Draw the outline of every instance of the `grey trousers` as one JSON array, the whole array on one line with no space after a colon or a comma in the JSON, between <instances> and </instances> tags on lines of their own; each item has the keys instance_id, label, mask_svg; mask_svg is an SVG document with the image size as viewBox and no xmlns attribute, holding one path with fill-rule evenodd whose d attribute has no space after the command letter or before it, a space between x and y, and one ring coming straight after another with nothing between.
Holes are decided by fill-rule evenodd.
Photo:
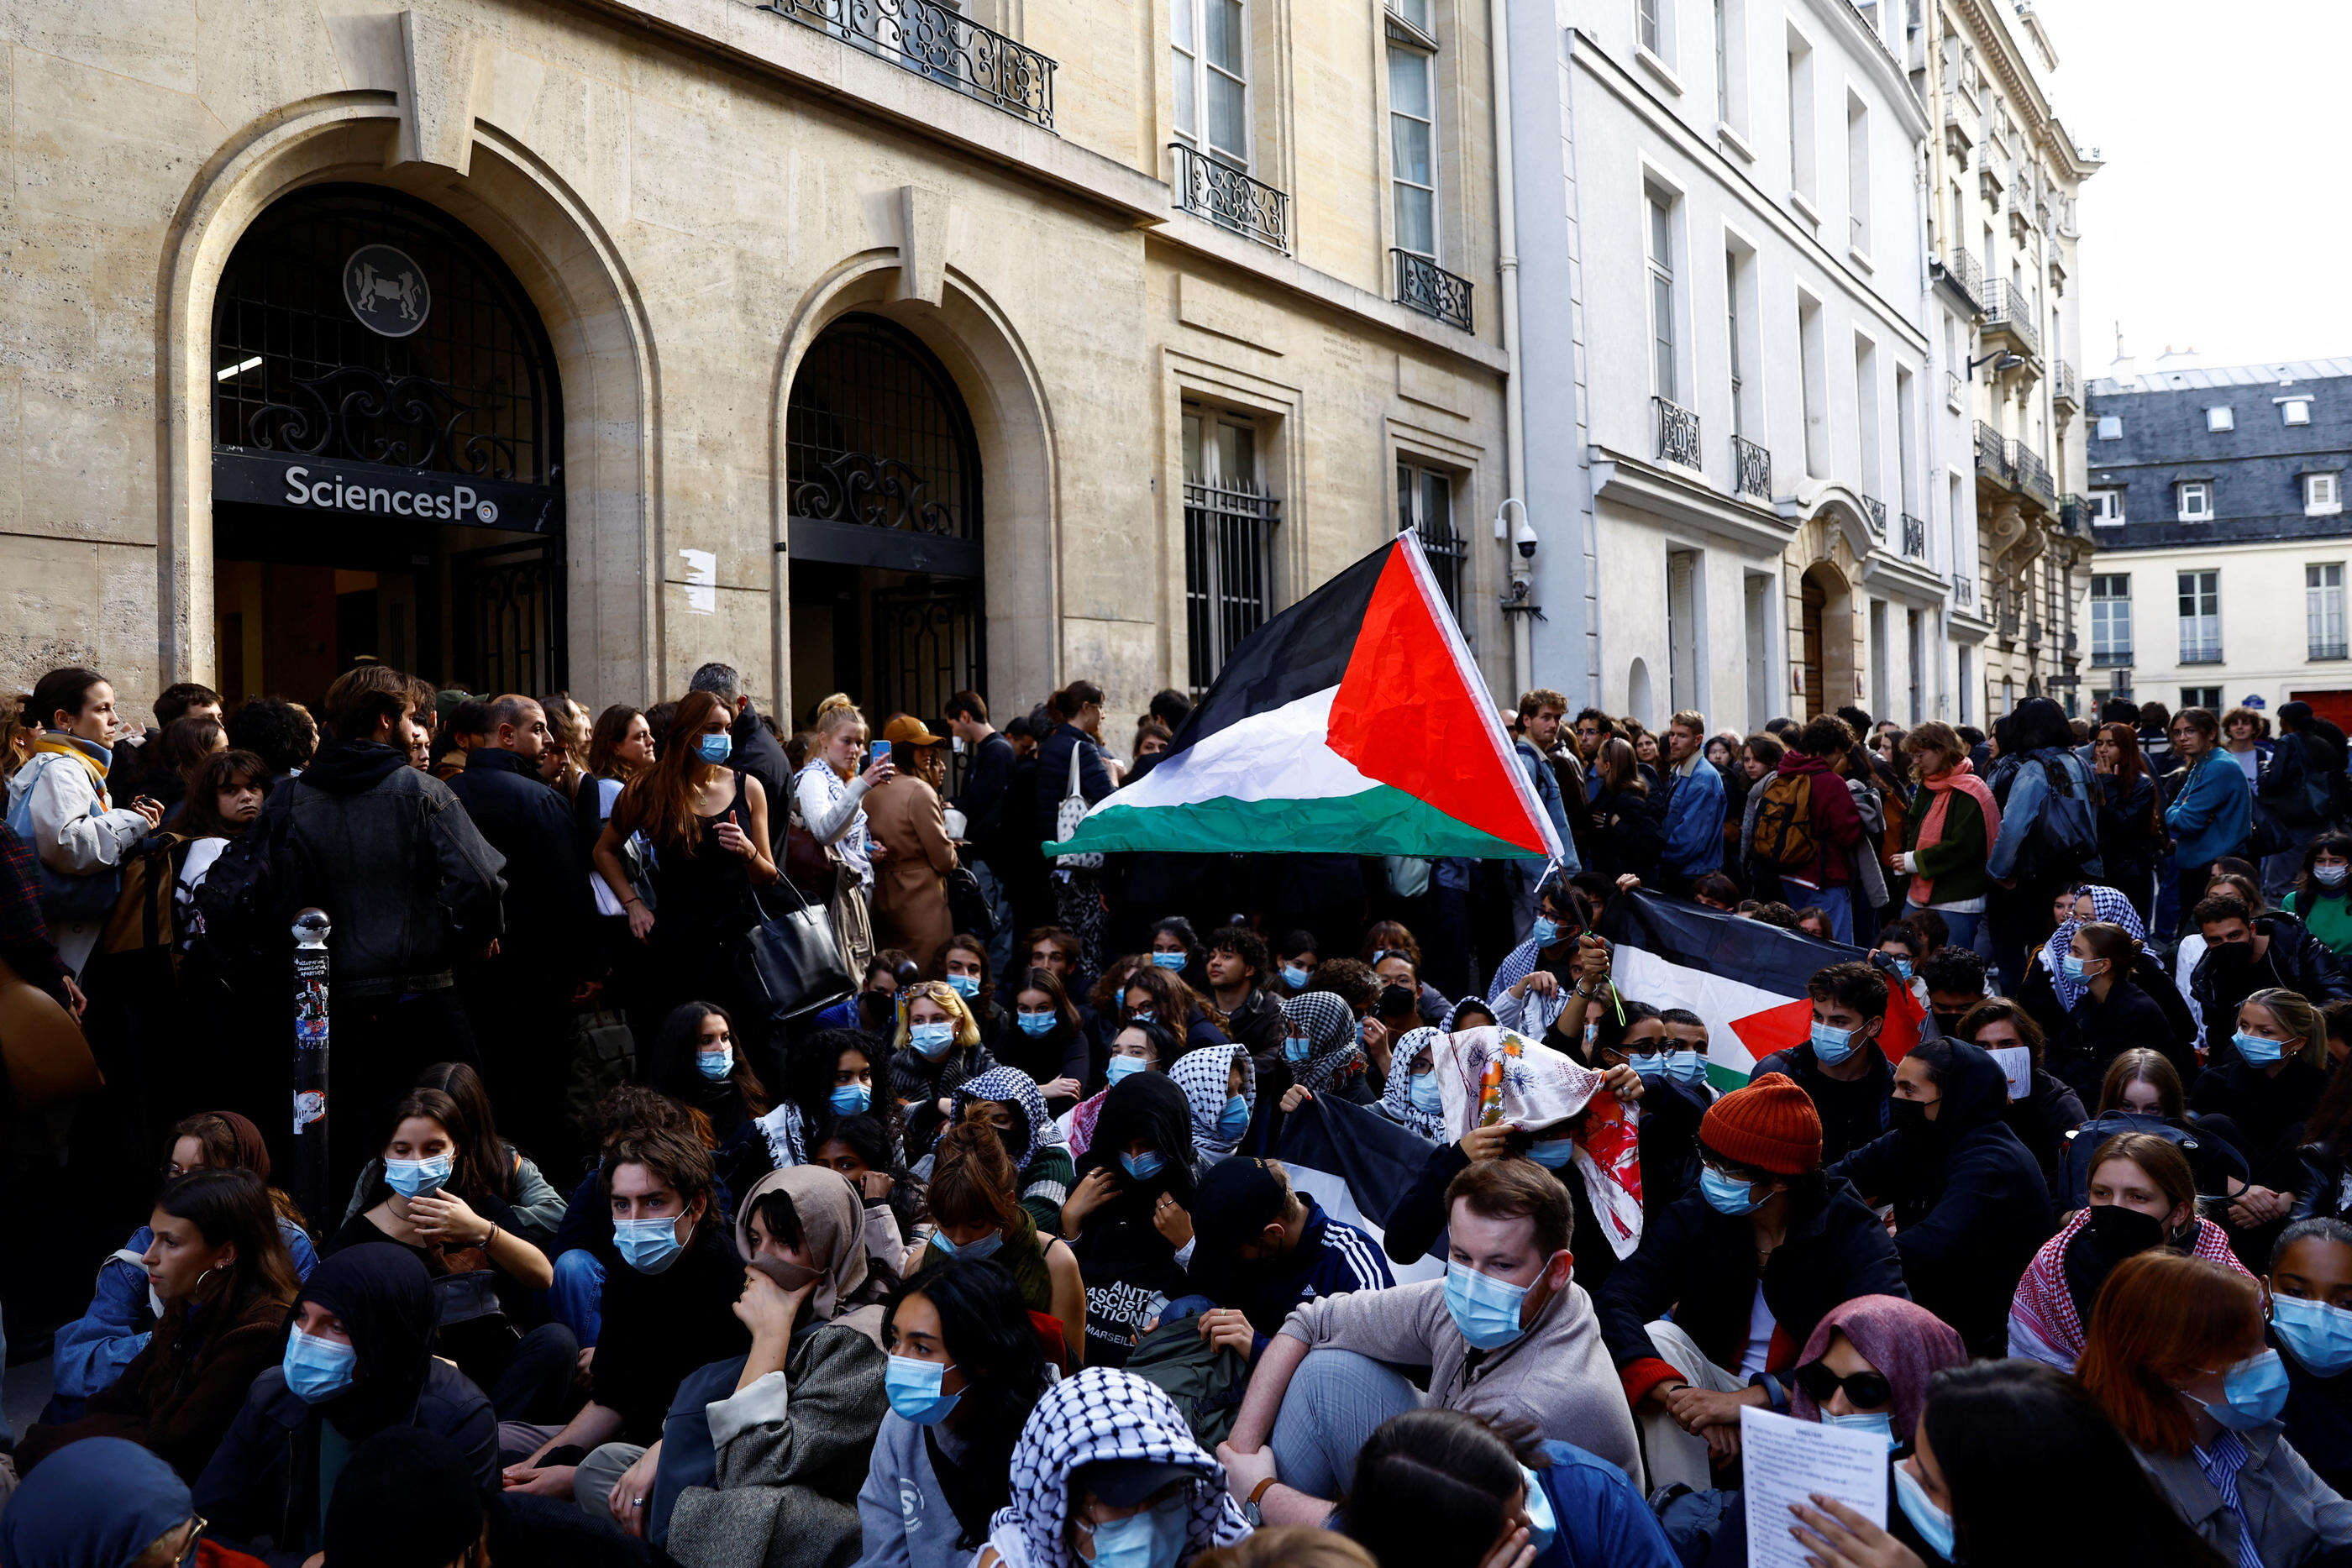
<instances>
[{"instance_id":1,"label":"grey trousers","mask_svg":"<svg viewBox=\"0 0 2352 1568\"><path fill-rule=\"evenodd\" d=\"M574 1501L592 1518L611 1522L609 1496L614 1485L647 1451L644 1446L615 1442L601 1446L583 1458L575 1469Z\"/></svg>"},{"instance_id":2,"label":"grey trousers","mask_svg":"<svg viewBox=\"0 0 2352 1568\"><path fill-rule=\"evenodd\" d=\"M1427 1400L1403 1375L1360 1354L1334 1348L1311 1351L1298 1366L1287 1388L1269 1441L1282 1483L1318 1499L1337 1500L1352 1482L1357 1455L1371 1434L1390 1417L1422 1407Z\"/></svg>"}]
</instances>

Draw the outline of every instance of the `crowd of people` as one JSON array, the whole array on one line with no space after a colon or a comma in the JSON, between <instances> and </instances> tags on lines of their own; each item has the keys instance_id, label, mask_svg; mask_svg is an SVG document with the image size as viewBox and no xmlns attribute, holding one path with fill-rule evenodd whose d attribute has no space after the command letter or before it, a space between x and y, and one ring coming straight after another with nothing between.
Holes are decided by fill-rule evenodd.
<instances>
[{"instance_id":1,"label":"crowd of people","mask_svg":"<svg viewBox=\"0 0 2352 1568\"><path fill-rule=\"evenodd\" d=\"M447 690L364 663L307 707L174 685L140 728L99 671L45 674L1 747L0 962L79 1021L101 1083L7 1121L10 1179L95 1239L0 1280L20 1363L47 1347L53 1395L26 1431L0 1433L0 1568L469 1568L678 1563L688 1568L1697 1568L1783 1540L1819 1568L2126 1562L2286 1568L2352 1556L2352 785L2344 735L2298 703L2278 716L2110 704L2093 725L2034 697L1981 732L1839 710L1740 737L1679 711L1662 733L1535 689L1502 719L1562 849L1556 864L1308 853L1048 857L1069 799L1097 802L1180 753L1189 705L1168 691L1112 746L1100 688L1079 680L999 729L977 693L874 724L842 695L781 726L718 664L653 709ZM1752 1063L1678 997L1620 988L1611 907L1660 896L1783 929L1810 968L1806 1038ZM1742 1427L1746 1411L1861 1432L1885 1448L1885 1522L1828 1495L1751 1519ZM331 1044L325 1188L300 1190L289 1061L323 1020ZM1376 1212L1286 1151L1375 1127L1404 1170ZM314 906L330 921L328 1006L293 985L293 916ZM779 998L763 941L796 930L801 993Z\"/></svg>"}]
</instances>

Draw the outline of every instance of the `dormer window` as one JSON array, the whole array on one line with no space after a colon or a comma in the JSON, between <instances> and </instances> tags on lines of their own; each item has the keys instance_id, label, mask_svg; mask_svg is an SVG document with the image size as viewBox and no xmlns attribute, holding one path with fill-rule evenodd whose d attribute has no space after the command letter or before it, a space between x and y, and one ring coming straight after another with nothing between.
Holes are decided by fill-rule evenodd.
<instances>
[{"instance_id":1,"label":"dormer window","mask_svg":"<svg viewBox=\"0 0 2352 1568\"><path fill-rule=\"evenodd\" d=\"M2234 417L2232 409L2226 405L2207 408L2206 413L2207 423L2209 432L2227 432L2234 429Z\"/></svg>"},{"instance_id":2,"label":"dormer window","mask_svg":"<svg viewBox=\"0 0 2352 1568\"><path fill-rule=\"evenodd\" d=\"M2340 475L2335 472L2308 473L2303 476L2305 511L2307 516L2335 515L2342 511Z\"/></svg>"},{"instance_id":3,"label":"dormer window","mask_svg":"<svg viewBox=\"0 0 2352 1568\"><path fill-rule=\"evenodd\" d=\"M2177 520L2183 522L2205 522L2213 519L2213 486L2210 480L2183 481L2176 486L2177 506Z\"/></svg>"}]
</instances>

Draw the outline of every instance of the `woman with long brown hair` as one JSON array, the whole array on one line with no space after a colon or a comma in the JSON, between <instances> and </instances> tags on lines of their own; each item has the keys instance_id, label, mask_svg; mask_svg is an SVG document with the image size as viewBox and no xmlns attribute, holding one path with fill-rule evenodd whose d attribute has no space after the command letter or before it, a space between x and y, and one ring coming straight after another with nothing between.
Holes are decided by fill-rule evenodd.
<instances>
[{"instance_id":1,"label":"woman with long brown hair","mask_svg":"<svg viewBox=\"0 0 2352 1568\"><path fill-rule=\"evenodd\" d=\"M742 936L753 922L750 889L774 883L779 872L770 853L769 805L758 779L730 766L731 715L713 693L697 691L678 702L655 762L626 782L593 851L595 866L612 897L624 907L630 936L643 946L642 961L629 966L635 975L631 1023L638 1040L651 1040L671 1010L688 999L718 1000L749 1022L755 1015L741 1004L734 961ZM624 845L639 833L653 853L648 900L632 882L622 859Z\"/></svg>"},{"instance_id":2,"label":"woman with long brown hair","mask_svg":"<svg viewBox=\"0 0 2352 1568\"><path fill-rule=\"evenodd\" d=\"M2115 721L2098 727L2093 740L2093 779L2100 852L2105 870L2102 881L2126 894L2145 924L2153 918L2156 869L2162 852L2162 822L2156 782L2142 756L2136 727Z\"/></svg>"},{"instance_id":3,"label":"woman with long brown hair","mask_svg":"<svg viewBox=\"0 0 2352 1568\"><path fill-rule=\"evenodd\" d=\"M1651 882L1664 844L1660 806L1651 796L1652 777L1638 760L1633 744L1613 737L1602 743L1588 781L1588 803L1592 829L1585 838L1587 868L1612 880L1629 873Z\"/></svg>"}]
</instances>

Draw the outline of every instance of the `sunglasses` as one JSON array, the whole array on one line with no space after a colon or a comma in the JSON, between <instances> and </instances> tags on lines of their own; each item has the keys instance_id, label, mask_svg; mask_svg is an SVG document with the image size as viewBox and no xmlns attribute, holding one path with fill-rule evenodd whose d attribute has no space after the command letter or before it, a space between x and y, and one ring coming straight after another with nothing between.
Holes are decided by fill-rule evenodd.
<instances>
[{"instance_id":1,"label":"sunglasses","mask_svg":"<svg viewBox=\"0 0 2352 1568\"><path fill-rule=\"evenodd\" d=\"M1893 1399L1891 1385L1885 1375L1874 1371L1859 1372L1841 1378L1822 1362L1817 1361L1798 1367L1793 1374L1796 1383L1819 1406L1825 1406L1842 1387L1849 1403L1858 1409L1874 1409L1891 1406Z\"/></svg>"}]
</instances>

